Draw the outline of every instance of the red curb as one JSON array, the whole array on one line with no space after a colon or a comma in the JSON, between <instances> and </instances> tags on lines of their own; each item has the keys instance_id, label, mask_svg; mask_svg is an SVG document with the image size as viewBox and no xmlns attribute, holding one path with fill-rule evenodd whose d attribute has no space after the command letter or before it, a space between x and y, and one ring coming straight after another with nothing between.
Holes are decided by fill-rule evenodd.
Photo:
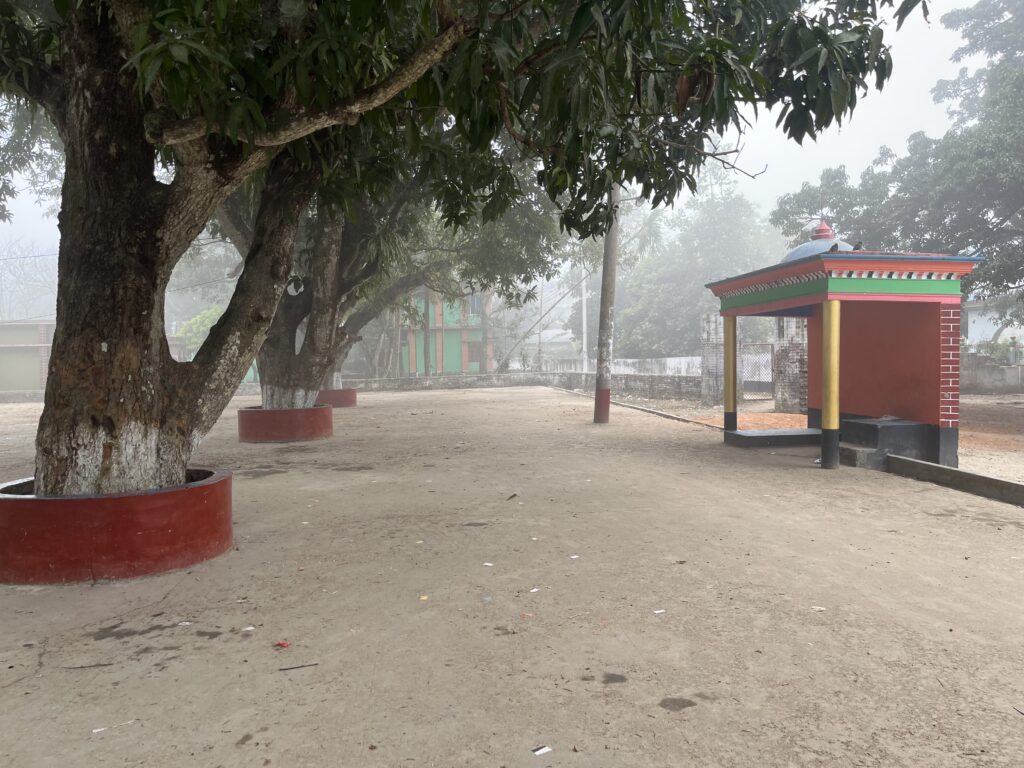
<instances>
[{"instance_id":1,"label":"red curb","mask_svg":"<svg viewBox=\"0 0 1024 768\"><path fill-rule=\"evenodd\" d=\"M333 421L332 408L327 405L315 405L309 408L283 409L264 409L259 406L238 409L238 431L240 441L250 443L281 442L294 442L328 438L333 435Z\"/></svg>"},{"instance_id":2,"label":"red curb","mask_svg":"<svg viewBox=\"0 0 1024 768\"><path fill-rule=\"evenodd\" d=\"M357 404L357 390L352 388L321 390L316 402L317 405L329 405L333 407L355 407Z\"/></svg>"},{"instance_id":3,"label":"red curb","mask_svg":"<svg viewBox=\"0 0 1024 768\"><path fill-rule=\"evenodd\" d=\"M48 584L130 578L178 569L210 559L228 550L232 543L232 477L227 470L189 469L190 482L186 485L143 492L89 496L41 497L12 491L31 490L32 478L0 486L0 584Z\"/></svg>"}]
</instances>

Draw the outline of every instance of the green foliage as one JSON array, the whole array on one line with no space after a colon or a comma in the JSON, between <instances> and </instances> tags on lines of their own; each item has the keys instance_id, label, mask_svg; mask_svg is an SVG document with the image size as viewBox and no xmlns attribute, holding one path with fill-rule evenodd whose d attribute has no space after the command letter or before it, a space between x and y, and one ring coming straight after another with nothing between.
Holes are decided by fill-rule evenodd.
<instances>
[{"instance_id":1,"label":"green foliage","mask_svg":"<svg viewBox=\"0 0 1024 768\"><path fill-rule=\"evenodd\" d=\"M150 113L147 124L152 139L173 164L172 130L185 125L227 155L293 137L288 150L312 162L327 162L356 141L339 137L338 125L356 123L360 141L390 147L400 140L416 155L441 122L458 133L472 152L486 152L503 132L539 162L538 177L549 197L560 204L563 225L583 236L601 232L607 221L606 194L613 184L630 183L655 205L672 201L681 190L694 189L697 169L706 161L705 138L732 126L741 127L744 105L781 104L783 129L799 142L843 118L872 80L880 86L893 70L880 19L880 7L893 6L895 0L713 0L689 5L665 0L541 0L515 4L500 0L440 4L424 0L328 0L315 4L245 0L148 0L131 19L119 17L121 6L98 0L17 6L0 1L0 91L50 105L50 80L59 81L62 38L75 14L109 14L120 26L131 54L123 64ZM518 190L490 165L460 167L465 183L445 165L437 196L449 220L459 223L467 186L485 219L497 218ZM425 62L426 75L414 78L391 99L377 96L417 62ZM901 0L896 16L902 20L921 0ZM448 34L456 45L440 45Z\"/></svg>"},{"instance_id":2,"label":"green foliage","mask_svg":"<svg viewBox=\"0 0 1024 768\"><path fill-rule=\"evenodd\" d=\"M202 345L208 335L210 330L216 323L224 311L223 307L214 306L203 310L184 323L179 329L176 335L184 340L187 344L189 349L194 352Z\"/></svg>"},{"instance_id":3,"label":"green foliage","mask_svg":"<svg viewBox=\"0 0 1024 768\"><path fill-rule=\"evenodd\" d=\"M1020 363L1022 359L1021 350L1021 345L1015 338L1004 341L991 341L981 342L972 346L971 351L975 353L989 357L996 365L1015 365Z\"/></svg>"},{"instance_id":4,"label":"green foliage","mask_svg":"<svg viewBox=\"0 0 1024 768\"><path fill-rule=\"evenodd\" d=\"M61 142L45 114L22 103L0 97L0 221L8 221L11 215L6 202L16 196L15 176L28 183L29 187L39 199L51 202L59 199L61 178L63 169L63 156Z\"/></svg>"},{"instance_id":5,"label":"green foliage","mask_svg":"<svg viewBox=\"0 0 1024 768\"><path fill-rule=\"evenodd\" d=\"M494 221L481 215L465 219L457 230L446 226L444 218L432 210L428 195L408 207L395 226L377 230L375 247L389 247L388 258L383 260L380 274L361 290L362 305L374 302L394 284L410 275L422 275L422 281L442 295L457 297L468 291L491 291L513 305L531 300L536 282L553 278L562 262L570 258L572 251L566 238L558 232L556 210L533 179L529 164L520 163L510 169L510 175L520 189L518 203ZM390 301L377 307L381 311L395 302Z\"/></svg>"},{"instance_id":6,"label":"green foliage","mask_svg":"<svg viewBox=\"0 0 1024 768\"><path fill-rule=\"evenodd\" d=\"M850 241L863 240L866 249L892 249L982 255L986 259L969 278L969 289L984 297L1020 292L1024 285L1024 121L1024 35L1010 34L1024 26L1024 14L1019 4L995 0L984 0L974 7L952 13L942 20L968 37L962 53L988 53L995 58L973 75L962 70L957 80L939 83L935 95L948 101L955 122L953 128L937 140L920 133L909 138L906 156L899 157L884 147L877 161L862 174L858 184L851 183L843 167L824 171L818 185L805 184L799 192L781 197L771 220L795 240L807 239L800 229L821 213ZM1024 319L1019 301L1009 314Z\"/></svg>"}]
</instances>

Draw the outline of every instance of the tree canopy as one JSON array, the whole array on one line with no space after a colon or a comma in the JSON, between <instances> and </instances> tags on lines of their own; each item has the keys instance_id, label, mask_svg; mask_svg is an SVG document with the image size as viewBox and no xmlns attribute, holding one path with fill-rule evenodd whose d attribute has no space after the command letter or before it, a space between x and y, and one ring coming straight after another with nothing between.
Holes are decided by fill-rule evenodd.
<instances>
[{"instance_id":1,"label":"tree canopy","mask_svg":"<svg viewBox=\"0 0 1024 768\"><path fill-rule=\"evenodd\" d=\"M825 170L818 185L805 184L800 191L781 197L771 220L794 239L806 239L801 230L811 218L823 214L846 238L864 241L865 247L963 253L986 258L968 280L969 289L987 296L1018 294L1024 287L1024 106L1024 16L1020 4L1006 0L982 0L973 7L949 13L941 19L945 25L961 32L966 40L957 55L984 53L991 57L989 63L972 74L963 68L956 79L938 83L933 93L948 105L955 124L937 140L919 132L911 136L904 156L883 147L876 162L854 184L843 167ZM1018 301L1010 313L1024 320L1024 311Z\"/></svg>"},{"instance_id":2,"label":"tree canopy","mask_svg":"<svg viewBox=\"0 0 1024 768\"><path fill-rule=\"evenodd\" d=\"M66 78L71 61L61 54L61 42L85 10L115 22L111 44L122 49L124 72L145 106L145 134L166 162L182 167L201 141L224 180L236 183L284 146L306 158L322 153L336 126L358 125L366 142L375 131L416 145L436 118L448 119L474 148L486 147L503 130L542 162L541 178L550 196L563 199L566 224L586 235L601 228L607 190L613 183L632 182L655 203L672 199L682 188L693 188L696 170L706 160L705 137L740 124L742 104L783 105L783 128L797 140L812 136L851 110L870 77L881 85L893 68L877 9L894 0L834 0L822 4L785 0L723 0L686 6L664 0L465 2L330 0L311 6L296 2L128 0L82 3L4 3L0 1L0 89L43 106L60 131L67 121ZM919 0L903 0L897 15L902 20Z\"/></svg>"}]
</instances>

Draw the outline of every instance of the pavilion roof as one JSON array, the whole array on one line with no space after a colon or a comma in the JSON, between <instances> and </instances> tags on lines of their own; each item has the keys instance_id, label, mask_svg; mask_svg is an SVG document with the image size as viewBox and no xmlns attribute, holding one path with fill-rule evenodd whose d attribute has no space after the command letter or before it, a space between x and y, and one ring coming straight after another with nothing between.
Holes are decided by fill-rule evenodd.
<instances>
[{"instance_id":1,"label":"pavilion roof","mask_svg":"<svg viewBox=\"0 0 1024 768\"><path fill-rule=\"evenodd\" d=\"M981 258L932 253L911 253L876 251L841 251L821 253L738 275L710 283L706 285L721 301L722 314L731 315L766 314L786 314L787 309L802 308L830 299L886 301L960 301L960 279L972 270Z\"/></svg>"}]
</instances>

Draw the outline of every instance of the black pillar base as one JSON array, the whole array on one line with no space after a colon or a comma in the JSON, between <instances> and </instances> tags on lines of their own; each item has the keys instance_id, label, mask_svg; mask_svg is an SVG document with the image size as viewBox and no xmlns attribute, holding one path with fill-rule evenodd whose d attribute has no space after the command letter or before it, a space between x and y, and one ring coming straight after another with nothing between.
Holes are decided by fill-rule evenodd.
<instances>
[{"instance_id":1,"label":"black pillar base","mask_svg":"<svg viewBox=\"0 0 1024 768\"><path fill-rule=\"evenodd\" d=\"M821 467L824 469L836 469L839 465L839 452L840 432L836 429L821 429Z\"/></svg>"},{"instance_id":2,"label":"black pillar base","mask_svg":"<svg viewBox=\"0 0 1024 768\"><path fill-rule=\"evenodd\" d=\"M724 430L729 431L737 431L737 413L726 411L724 414Z\"/></svg>"},{"instance_id":3,"label":"black pillar base","mask_svg":"<svg viewBox=\"0 0 1024 768\"><path fill-rule=\"evenodd\" d=\"M936 451L937 455L937 463L946 466L954 468L958 468L958 428L940 427L938 430Z\"/></svg>"}]
</instances>

